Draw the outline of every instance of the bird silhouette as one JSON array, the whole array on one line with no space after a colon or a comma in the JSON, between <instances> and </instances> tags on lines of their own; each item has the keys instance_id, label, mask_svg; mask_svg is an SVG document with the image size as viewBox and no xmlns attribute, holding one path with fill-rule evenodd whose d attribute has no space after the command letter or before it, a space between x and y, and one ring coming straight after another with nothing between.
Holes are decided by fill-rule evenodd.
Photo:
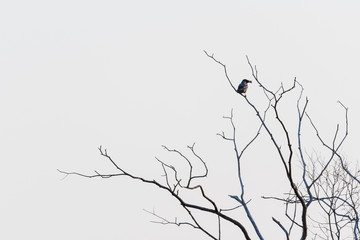
<instances>
[{"instance_id":1,"label":"bird silhouette","mask_svg":"<svg viewBox=\"0 0 360 240\"><path fill-rule=\"evenodd\" d=\"M249 82L252 83L252 81L251 80L243 79L241 83L239 85L237 91L240 94L245 94L248 88L248 84Z\"/></svg>"}]
</instances>

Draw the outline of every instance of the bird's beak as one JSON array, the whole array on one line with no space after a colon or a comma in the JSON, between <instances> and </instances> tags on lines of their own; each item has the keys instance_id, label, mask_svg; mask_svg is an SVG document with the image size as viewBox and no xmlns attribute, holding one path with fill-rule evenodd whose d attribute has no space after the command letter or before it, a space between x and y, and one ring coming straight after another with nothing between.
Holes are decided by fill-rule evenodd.
<instances>
[{"instance_id":1,"label":"bird's beak","mask_svg":"<svg viewBox=\"0 0 360 240\"><path fill-rule=\"evenodd\" d=\"M253 81L249 80L250 83L253 83L251 82Z\"/></svg>"}]
</instances>

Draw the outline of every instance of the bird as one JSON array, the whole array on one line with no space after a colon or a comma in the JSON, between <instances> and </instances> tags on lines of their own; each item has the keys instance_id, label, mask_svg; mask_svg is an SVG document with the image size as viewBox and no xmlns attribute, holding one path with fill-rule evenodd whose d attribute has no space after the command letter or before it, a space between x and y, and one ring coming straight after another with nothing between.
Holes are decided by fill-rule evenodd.
<instances>
[{"instance_id":1,"label":"bird","mask_svg":"<svg viewBox=\"0 0 360 240\"><path fill-rule=\"evenodd\" d=\"M248 84L249 82L252 83L252 81L251 80L243 79L241 83L239 85L237 91L239 94L243 94L243 93L245 94L248 88Z\"/></svg>"}]
</instances>

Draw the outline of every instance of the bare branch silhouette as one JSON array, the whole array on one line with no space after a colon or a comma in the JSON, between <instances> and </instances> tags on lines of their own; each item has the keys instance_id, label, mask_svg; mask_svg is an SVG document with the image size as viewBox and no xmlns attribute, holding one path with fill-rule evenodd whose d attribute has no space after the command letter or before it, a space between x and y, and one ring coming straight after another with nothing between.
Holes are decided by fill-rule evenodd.
<instances>
[{"instance_id":1,"label":"bare branch silhouette","mask_svg":"<svg viewBox=\"0 0 360 240\"><path fill-rule=\"evenodd\" d=\"M274 160L280 163L279 172L283 171L286 175L283 180L289 185L289 190L284 190L282 196L262 196L260 201L269 201L281 204L285 210L279 215L271 216L271 220L276 227L287 240L292 238L304 240L310 237L314 239L344 239L350 235L355 239L359 239L360 233L359 221L360 197L360 171L353 169L340 152L349 132L348 109L342 102L338 102L345 111L345 125L344 132L338 123L334 135L330 141L324 139L307 110L310 103L307 97L304 97L304 88L295 77L288 88L282 83L274 90L270 89L259 79L257 67L245 56L253 78L261 90L260 95L265 96L265 105L261 105L260 100L252 96L247 97L243 92L237 90L228 74L228 70L225 64L219 60L213 55L204 50L205 55L222 68L227 81L249 110L255 113L256 123L251 125L253 133L249 139L239 138L243 126L238 123L236 109L231 109L230 115L222 117L229 122L231 133L223 132L216 134L233 147L239 187L236 192L226 195L234 200L233 206L226 206L213 195L204 183L210 176L210 170L205 160L195 149L195 143L187 146L187 151L182 151L162 145L163 149L171 155L176 156L177 162L170 164L168 160L155 157L157 164L161 167L160 180L145 178L129 172L109 155L106 149L99 147L100 155L111 163L115 172L103 173L96 171L92 174L87 174L70 171L57 170L65 177L72 175L88 178L98 178L127 177L165 191L181 205L190 220L184 221L175 218L171 220L152 211L144 210L156 219L152 222L164 225L189 226L204 233L210 239L222 240L225 222L240 230L243 238L248 239L257 238L261 240L265 238L253 212L256 207L246 192L243 172L247 167L243 160L245 153L251 150L250 146L260 139L261 134L268 136L266 144L271 145L276 154ZM307 125L315 132L314 139L321 143L321 147L328 151L329 155L325 160L307 154L305 147L305 142L302 135ZM295 129L292 121L284 117L290 114L283 108L284 103L288 103L291 95L296 97ZM216 229L207 227L205 222L192 211L206 215L212 215L216 217ZM194 204L192 199L188 197L188 193L194 194L201 203ZM265 189L255 189L260 193ZM309 211L310 206L314 211Z\"/></svg>"}]
</instances>

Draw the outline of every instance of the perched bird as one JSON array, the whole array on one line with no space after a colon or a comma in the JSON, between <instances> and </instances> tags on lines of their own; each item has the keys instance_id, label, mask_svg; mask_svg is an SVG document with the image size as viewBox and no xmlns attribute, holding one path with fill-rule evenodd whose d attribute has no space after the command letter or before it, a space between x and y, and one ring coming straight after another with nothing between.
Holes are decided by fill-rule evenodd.
<instances>
[{"instance_id":1,"label":"perched bird","mask_svg":"<svg viewBox=\"0 0 360 240\"><path fill-rule=\"evenodd\" d=\"M243 93L245 94L248 88L248 84L249 82L252 83L252 81L251 80L243 79L241 83L239 85L237 91L239 94L243 94Z\"/></svg>"}]
</instances>

